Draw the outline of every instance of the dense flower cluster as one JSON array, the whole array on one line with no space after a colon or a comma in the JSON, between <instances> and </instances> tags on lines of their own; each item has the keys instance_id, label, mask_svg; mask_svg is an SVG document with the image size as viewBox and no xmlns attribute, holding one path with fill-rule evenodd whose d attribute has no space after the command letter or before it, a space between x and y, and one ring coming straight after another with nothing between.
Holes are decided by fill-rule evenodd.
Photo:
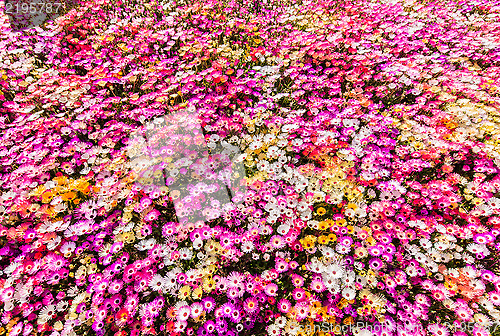
<instances>
[{"instance_id":1,"label":"dense flower cluster","mask_svg":"<svg viewBox=\"0 0 500 336\"><path fill-rule=\"evenodd\" d=\"M498 266L500 243L500 35L500 5L496 1L268 0L213 0L181 2L88 0L45 25L13 32L6 17L1 19L0 55L0 335L207 335L305 335L304 325L325 322L335 325L366 323L387 327L374 333L380 336L398 335L475 336L491 335L490 327L500 320L500 274ZM474 328L460 328L465 321Z\"/></svg>"}]
</instances>

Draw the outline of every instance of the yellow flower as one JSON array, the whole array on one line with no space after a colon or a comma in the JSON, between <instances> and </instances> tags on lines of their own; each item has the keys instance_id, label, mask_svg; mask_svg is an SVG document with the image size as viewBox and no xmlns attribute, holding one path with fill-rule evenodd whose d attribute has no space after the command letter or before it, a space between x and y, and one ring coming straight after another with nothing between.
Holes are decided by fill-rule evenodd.
<instances>
[{"instance_id":1,"label":"yellow flower","mask_svg":"<svg viewBox=\"0 0 500 336\"><path fill-rule=\"evenodd\" d=\"M472 201L473 204L477 206L483 204L484 201L482 199L478 198L473 198Z\"/></svg>"},{"instance_id":2,"label":"yellow flower","mask_svg":"<svg viewBox=\"0 0 500 336\"><path fill-rule=\"evenodd\" d=\"M135 236L133 232L126 232L128 233L124 233L124 238L125 238L127 243L133 243L135 240Z\"/></svg>"},{"instance_id":3,"label":"yellow flower","mask_svg":"<svg viewBox=\"0 0 500 336\"><path fill-rule=\"evenodd\" d=\"M58 185L63 185L68 183L68 177L67 177L63 175L62 176L58 176L53 178L54 181L58 183Z\"/></svg>"},{"instance_id":4,"label":"yellow flower","mask_svg":"<svg viewBox=\"0 0 500 336\"><path fill-rule=\"evenodd\" d=\"M202 287L205 292L209 293L213 290L215 289L215 281L214 281L211 279L205 279L203 282L203 283Z\"/></svg>"},{"instance_id":5,"label":"yellow flower","mask_svg":"<svg viewBox=\"0 0 500 336\"><path fill-rule=\"evenodd\" d=\"M92 274L96 272L97 270L98 269L96 264L90 264L88 267L87 272L88 274Z\"/></svg>"},{"instance_id":6,"label":"yellow flower","mask_svg":"<svg viewBox=\"0 0 500 336\"><path fill-rule=\"evenodd\" d=\"M483 314L482 313L478 313L474 315L474 320L479 324L485 324L486 321L489 321L489 318Z\"/></svg>"},{"instance_id":7,"label":"yellow flower","mask_svg":"<svg viewBox=\"0 0 500 336\"><path fill-rule=\"evenodd\" d=\"M55 193L53 194L61 194L66 192L69 191L68 187L67 185L61 186L60 187L59 185L55 187L51 190Z\"/></svg>"},{"instance_id":8,"label":"yellow flower","mask_svg":"<svg viewBox=\"0 0 500 336\"><path fill-rule=\"evenodd\" d=\"M191 287L187 285L184 285L179 291L178 297L182 300L188 298L191 292Z\"/></svg>"},{"instance_id":9,"label":"yellow flower","mask_svg":"<svg viewBox=\"0 0 500 336\"><path fill-rule=\"evenodd\" d=\"M222 248L220 244L221 243L215 242L214 243L214 253L221 253L223 249Z\"/></svg>"},{"instance_id":10,"label":"yellow flower","mask_svg":"<svg viewBox=\"0 0 500 336\"><path fill-rule=\"evenodd\" d=\"M197 288L193 290L192 294L192 298L195 300L200 300L202 297L203 293L203 289L201 287L197 287Z\"/></svg>"},{"instance_id":11,"label":"yellow flower","mask_svg":"<svg viewBox=\"0 0 500 336\"><path fill-rule=\"evenodd\" d=\"M214 252L215 248L215 242L213 241L209 241L205 244L205 248L206 252L210 254L210 253Z\"/></svg>"},{"instance_id":12,"label":"yellow flower","mask_svg":"<svg viewBox=\"0 0 500 336\"><path fill-rule=\"evenodd\" d=\"M326 214L326 212L325 208L321 207L317 209L317 214L321 216L325 214Z\"/></svg>"},{"instance_id":13,"label":"yellow flower","mask_svg":"<svg viewBox=\"0 0 500 336\"><path fill-rule=\"evenodd\" d=\"M76 180L78 181L75 187L76 187L77 190L85 194L88 194L90 191L90 185L88 181L84 180Z\"/></svg>"},{"instance_id":14,"label":"yellow flower","mask_svg":"<svg viewBox=\"0 0 500 336\"><path fill-rule=\"evenodd\" d=\"M315 236L309 235L304 238L299 240L303 247L303 248L307 249L311 249L314 248L315 243L317 239Z\"/></svg>"},{"instance_id":15,"label":"yellow flower","mask_svg":"<svg viewBox=\"0 0 500 336\"><path fill-rule=\"evenodd\" d=\"M345 219L341 219L336 221L337 225L342 226L346 226L347 223Z\"/></svg>"},{"instance_id":16,"label":"yellow flower","mask_svg":"<svg viewBox=\"0 0 500 336\"><path fill-rule=\"evenodd\" d=\"M357 205L353 203L349 203L347 206L347 208L354 210L355 210L359 207Z\"/></svg>"},{"instance_id":17,"label":"yellow flower","mask_svg":"<svg viewBox=\"0 0 500 336\"><path fill-rule=\"evenodd\" d=\"M151 178L141 178L137 180L139 181L138 182L144 185L148 185L148 186L152 184L153 183L153 179Z\"/></svg>"},{"instance_id":18,"label":"yellow flower","mask_svg":"<svg viewBox=\"0 0 500 336\"><path fill-rule=\"evenodd\" d=\"M308 239L301 239L300 241L304 249L310 249L314 248L315 243Z\"/></svg>"},{"instance_id":19,"label":"yellow flower","mask_svg":"<svg viewBox=\"0 0 500 336\"><path fill-rule=\"evenodd\" d=\"M55 207L53 206L51 206L45 210L47 211L45 212L48 216L53 218L53 217L57 216L57 214L55 210L54 209Z\"/></svg>"},{"instance_id":20,"label":"yellow flower","mask_svg":"<svg viewBox=\"0 0 500 336\"><path fill-rule=\"evenodd\" d=\"M330 242L335 242L337 239L336 235L332 233L328 235L328 238Z\"/></svg>"},{"instance_id":21,"label":"yellow flower","mask_svg":"<svg viewBox=\"0 0 500 336\"><path fill-rule=\"evenodd\" d=\"M417 142L413 143L413 145L416 150L420 150L424 148L424 144L420 142Z\"/></svg>"},{"instance_id":22,"label":"yellow flower","mask_svg":"<svg viewBox=\"0 0 500 336\"><path fill-rule=\"evenodd\" d=\"M452 282L445 281L444 285L448 290L455 291L457 289L457 285L454 283L450 283Z\"/></svg>"},{"instance_id":23,"label":"yellow flower","mask_svg":"<svg viewBox=\"0 0 500 336\"><path fill-rule=\"evenodd\" d=\"M328 236L320 235L322 236L319 236L317 241L318 241L319 244L328 244L329 241Z\"/></svg>"},{"instance_id":24,"label":"yellow flower","mask_svg":"<svg viewBox=\"0 0 500 336\"><path fill-rule=\"evenodd\" d=\"M42 195L42 194L46 189L44 185L39 185L31 191L31 195L37 197Z\"/></svg>"},{"instance_id":25,"label":"yellow flower","mask_svg":"<svg viewBox=\"0 0 500 336\"><path fill-rule=\"evenodd\" d=\"M357 192L354 190L349 190L346 192L346 196L348 200L352 200L357 197ZM350 203L348 204L352 204L354 203Z\"/></svg>"},{"instance_id":26,"label":"yellow flower","mask_svg":"<svg viewBox=\"0 0 500 336\"><path fill-rule=\"evenodd\" d=\"M61 321L57 321L54 325L54 329L58 331L61 331L63 328L63 323Z\"/></svg>"},{"instance_id":27,"label":"yellow flower","mask_svg":"<svg viewBox=\"0 0 500 336\"><path fill-rule=\"evenodd\" d=\"M329 228L329 226L327 222L323 221L319 223L318 226L319 230L325 230Z\"/></svg>"},{"instance_id":28,"label":"yellow flower","mask_svg":"<svg viewBox=\"0 0 500 336\"><path fill-rule=\"evenodd\" d=\"M128 223L133 217L132 213L128 212L125 212L122 216L122 221L126 223Z\"/></svg>"},{"instance_id":29,"label":"yellow flower","mask_svg":"<svg viewBox=\"0 0 500 336\"><path fill-rule=\"evenodd\" d=\"M324 193L315 193L313 199L313 201L318 202L323 202L325 198L325 197ZM326 209L325 212L326 214Z\"/></svg>"}]
</instances>

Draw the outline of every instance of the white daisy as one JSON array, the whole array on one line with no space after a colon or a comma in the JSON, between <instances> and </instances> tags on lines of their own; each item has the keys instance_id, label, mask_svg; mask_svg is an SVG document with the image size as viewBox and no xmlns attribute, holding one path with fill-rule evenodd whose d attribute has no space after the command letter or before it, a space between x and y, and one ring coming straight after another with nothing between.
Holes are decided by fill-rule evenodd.
<instances>
[{"instance_id":1,"label":"white daisy","mask_svg":"<svg viewBox=\"0 0 500 336\"><path fill-rule=\"evenodd\" d=\"M48 321L54 317L56 313L56 309L54 305L46 305L48 306L43 307L40 312L38 316L38 319L42 321L42 323L44 323Z\"/></svg>"}]
</instances>

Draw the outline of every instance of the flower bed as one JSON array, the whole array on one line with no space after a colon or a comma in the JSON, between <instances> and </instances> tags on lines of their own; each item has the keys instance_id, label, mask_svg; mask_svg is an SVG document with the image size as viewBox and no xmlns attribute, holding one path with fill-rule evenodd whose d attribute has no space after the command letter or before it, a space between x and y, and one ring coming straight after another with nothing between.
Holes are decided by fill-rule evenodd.
<instances>
[{"instance_id":1,"label":"flower bed","mask_svg":"<svg viewBox=\"0 0 500 336\"><path fill-rule=\"evenodd\" d=\"M345 333L359 335L494 335L500 316L500 275L498 265L500 218L499 84L500 70L499 4L489 1L246 1L207 1L184 3L125 1L86 1L43 26L13 32L3 17L0 47L0 217L0 335L292 335Z\"/></svg>"}]
</instances>

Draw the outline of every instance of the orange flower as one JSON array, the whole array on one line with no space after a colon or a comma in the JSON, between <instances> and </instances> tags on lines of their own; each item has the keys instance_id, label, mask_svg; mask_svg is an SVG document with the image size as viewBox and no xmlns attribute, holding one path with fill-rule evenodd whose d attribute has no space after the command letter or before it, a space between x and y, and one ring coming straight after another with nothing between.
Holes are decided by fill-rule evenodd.
<instances>
[{"instance_id":1,"label":"orange flower","mask_svg":"<svg viewBox=\"0 0 500 336\"><path fill-rule=\"evenodd\" d=\"M56 239L57 235L55 232L48 232L44 234L42 238L42 242L47 243L53 240L54 239Z\"/></svg>"},{"instance_id":2,"label":"orange flower","mask_svg":"<svg viewBox=\"0 0 500 336\"><path fill-rule=\"evenodd\" d=\"M76 194L75 192L71 191L66 193L62 195L61 196L61 197L63 201L70 201L75 199L77 195Z\"/></svg>"},{"instance_id":3,"label":"orange flower","mask_svg":"<svg viewBox=\"0 0 500 336\"><path fill-rule=\"evenodd\" d=\"M371 100L367 99L361 102L363 103L359 104L364 107L368 107L372 102Z\"/></svg>"},{"instance_id":4,"label":"orange flower","mask_svg":"<svg viewBox=\"0 0 500 336\"><path fill-rule=\"evenodd\" d=\"M353 324L354 322L353 318L354 317L350 316L346 318L345 318L343 322L344 324L349 325Z\"/></svg>"},{"instance_id":5,"label":"orange flower","mask_svg":"<svg viewBox=\"0 0 500 336\"><path fill-rule=\"evenodd\" d=\"M81 180L77 183L76 188L77 190L83 193L88 194L90 191L90 185L88 181L84 180Z\"/></svg>"},{"instance_id":6,"label":"orange flower","mask_svg":"<svg viewBox=\"0 0 500 336\"><path fill-rule=\"evenodd\" d=\"M17 230L13 227L12 227L7 230L7 238L12 240L16 238L18 234Z\"/></svg>"},{"instance_id":7,"label":"orange flower","mask_svg":"<svg viewBox=\"0 0 500 336\"><path fill-rule=\"evenodd\" d=\"M167 312L166 317L167 315L167 319L172 320L176 318L177 314L177 309L174 307L172 307L168 309ZM174 323L171 320L172 324Z\"/></svg>"},{"instance_id":8,"label":"orange flower","mask_svg":"<svg viewBox=\"0 0 500 336\"><path fill-rule=\"evenodd\" d=\"M49 190L46 190L42 195L42 202L45 203L49 203L52 199L54 195L53 191Z\"/></svg>"},{"instance_id":9,"label":"orange flower","mask_svg":"<svg viewBox=\"0 0 500 336\"><path fill-rule=\"evenodd\" d=\"M446 164L442 166L442 171L445 173L451 173L453 171L453 167L450 165L449 165Z\"/></svg>"}]
</instances>

